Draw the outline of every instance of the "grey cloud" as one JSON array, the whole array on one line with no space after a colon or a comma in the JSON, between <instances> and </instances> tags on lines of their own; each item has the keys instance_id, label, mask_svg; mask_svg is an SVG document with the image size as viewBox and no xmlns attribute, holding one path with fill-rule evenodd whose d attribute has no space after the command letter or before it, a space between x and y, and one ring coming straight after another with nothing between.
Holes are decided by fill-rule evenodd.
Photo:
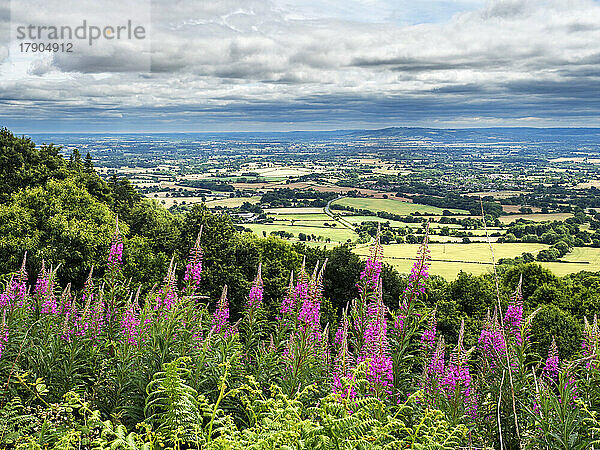
<instances>
[{"instance_id":1,"label":"grey cloud","mask_svg":"<svg viewBox=\"0 0 600 450\"><path fill-rule=\"evenodd\" d=\"M267 2L257 0L202 2L154 0L152 9L153 19L150 54L142 48L119 46L104 54L100 50L72 55L58 54L51 60L34 61L22 78L0 80L0 103L11 101L13 115L30 107L41 115L52 111L70 116L69 110L88 115L106 109L110 118L140 115L152 121L152 114L163 114L171 120L250 121L271 123L286 121L343 123L345 116L354 120L388 121L450 120L454 117L483 117L507 120L528 117L572 117L587 121L600 117L597 75L600 71L600 41L595 23L600 23L600 4L591 0L494 0L482 9L459 13L447 22L405 26L395 23L374 23L372 17L361 21L356 17L364 8L357 8L347 19L331 18L308 9L294 9L294 0ZM379 0L386 9L395 2Z\"/></svg>"}]
</instances>

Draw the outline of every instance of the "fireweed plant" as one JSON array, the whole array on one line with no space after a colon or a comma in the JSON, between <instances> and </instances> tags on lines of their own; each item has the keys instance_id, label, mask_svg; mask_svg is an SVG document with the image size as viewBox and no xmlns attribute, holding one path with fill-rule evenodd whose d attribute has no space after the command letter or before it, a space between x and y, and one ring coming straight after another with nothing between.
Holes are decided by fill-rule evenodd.
<instances>
[{"instance_id":1,"label":"fireweed plant","mask_svg":"<svg viewBox=\"0 0 600 450\"><path fill-rule=\"evenodd\" d=\"M263 273L266 268L260 263L247 292L241 320L230 321L227 285L218 300L202 296L203 253L201 232L190 251L181 281L172 260L162 283L145 292L131 285L123 276L123 239L116 223L103 277L95 277L93 267L81 292L57 286L56 273L61 268L44 265L31 285L24 262L19 271L4 278L0 295L0 442L3 447L30 448L327 448L344 449L367 448L598 448L600 395L600 333L597 318L585 322L580 355L575 361L563 361L554 341L545 356L532 354L529 331L533 314L524 315L520 285L500 310L488 311L475 347L464 347L464 320L459 328L457 342L447 342L437 330L436 310L425 306L429 270L428 227L398 305L384 304L385 280L381 277L383 253L378 231L356 286L356 298L349 299L337 324L326 324L321 316L327 260L289 275L289 285L275 312L265 310Z\"/></svg>"}]
</instances>

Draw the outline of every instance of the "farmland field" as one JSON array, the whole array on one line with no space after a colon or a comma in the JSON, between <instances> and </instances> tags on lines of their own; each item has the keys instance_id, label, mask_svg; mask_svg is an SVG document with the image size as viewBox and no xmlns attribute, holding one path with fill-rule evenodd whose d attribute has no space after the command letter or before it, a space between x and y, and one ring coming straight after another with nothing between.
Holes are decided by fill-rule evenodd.
<instances>
[{"instance_id":1,"label":"farmland field","mask_svg":"<svg viewBox=\"0 0 600 450\"><path fill-rule=\"evenodd\" d=\"M409 224L398 221L381 218L376 216L352 215L342 215L343 219L353 224L360 224L363 222L377 222L384 223L389 222L390 226L395 227L403 227L412 225L416 225L421 226L421 224ZM335 209L334 212L338 212Z\"/></svg>"},{"instance_id":2,"label":"farmland field","mask_svg":"<svg viewBox=\"0 0 600 450\"><path fill-rule=\"evenodd\" d=\"M561 221L573 216L573 214L569 213L551 213L547 214L535 213L533 214L518 214L512 215L500 216L500 222L507 224L513 222L519 219L529 220L537 222L550 221Z\"/></svg>"},{"instance_id":3,"label":"farmland field","mask_svg":"<svg viewBox=\"0 0 600 450\"><path fill-rule=\"evenodd\" d=\"M454 279L460 271L470 272L476 274L486 273L492 269L490 249L487 243L474 243L470 244L430 244L431 258L430 274L440 275L448 279ZM390 264L401 272L410 272L419 244L391 244L383 247L384 261ZM493 244L495 259L519 256L524 252L529 252L535 255L541 250L549 247L544 244L505 243L501 244ZM355 249L356 254L366 257L369 250L368 246L360 246Z\"/></svg>"},{"instance_id":4,"label":"farmland field","mask_svg":"<svg viewBox=\"0 0 600 450\"><path fill-rule=\"evenodd\" d=\"M335 228L312 226L284 225L274 223L276 224L248 224L243 226L258 235L262 237L263 231L268 235L273 231L285 231L293 234L296 239L299 233L310 235L320 236L324 238L329 238L333 241L338 242L345 242L349 239L353 241L357 239L358 235L350 229L339 226Z\"/></svg>"},{"instance_id":5,"label":"farmland field","mask_svg":"<svg viewBox=\"0 0 600 450\"><path fill-rule=\"evenodd\" d=\"M273 208L265 209L265 213L276 214L284 214L288 215L293 214L324 214L323 208L315 207L299 207L297 208Z\"/></svg>"},{"instance_id":6,"label":"farmland field","mask_svg":"<svg viewBox=\"0 0 600 450\"><path fill-rule=\"evenodd\" d=\"M446 209L456 214L468 214L468 212L463 210L449 208L440 208L428 205L415 204L398 200L390 199L356 198L344 198L333 201L333 204L361 209L367 209L374 212L383 211L400 215L409 215L416 212L423 214L436 215L440 215Z\"/></svg>"},{"instance_id":7,"label":"farmland field","mask_svg":"<svg viewBox=\"0 0 600 450\"><path fill-rule=\"evenodd\" d=\"M569 264L556 262L547 262L541 263L543 266L549 268L554 273L559 276L580 271L590 271L595 272L600 271L600 248L580 247L576 247L572 249L573 250L561 259L570 263Z\"/></svg>"},{"instance_id":8,"label":"farmland field","mask_svg":"<svg viewBox=\"0 0 600 450\"><path fill-rule=\"evenodd\" d=\"M250 197L240 197L228 198L212 200L206 202L206 206L210 208L217 206L222 206L232 208L241 206L245 201L252 204L256 204L260 201L260 196L254 196Z\"/></svg>"}]
</instances>

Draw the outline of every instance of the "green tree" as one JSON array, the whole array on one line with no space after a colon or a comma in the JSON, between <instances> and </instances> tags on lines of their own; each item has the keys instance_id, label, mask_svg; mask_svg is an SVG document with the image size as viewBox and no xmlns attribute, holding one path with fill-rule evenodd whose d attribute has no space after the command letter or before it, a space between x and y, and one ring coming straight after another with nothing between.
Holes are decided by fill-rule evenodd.
<instances>
[{"instance_id":1,"label":"green tree","mask_svg":"<svg viewBox=\"0 0 600 450\"><path fill-rule=\"evenodd\" d=\"M108 206L95 199L72 179L61 181L51 180L44 186L27 188L13 195L12 200L0 206L0 271L4 273L16 270L25 250L27 250L30 272L37 273L42 259L55 266L60 264L61 268L58 273L59 279L64 282L73 282L75 286L81 286L92 265L102 272L115 225L115 217ZM125 224L121 228L123 235L128 232Z\"/></svg>"},{"instance_id":2,"label":"green tree","mask_svg":"<svg viewBox=\"0 0 600 450\"><path fill-rule=\"evenodd\" d=\"M7 128L1 128L0 133L0 202L6 202L12 193L24 188L40 185L53 178L62 179L67 178L68 172L65 161L59 152L59 148L52 145L43 145L38 148L29 138L21 137L15 137Z\"/></svg>"}]
</instances>

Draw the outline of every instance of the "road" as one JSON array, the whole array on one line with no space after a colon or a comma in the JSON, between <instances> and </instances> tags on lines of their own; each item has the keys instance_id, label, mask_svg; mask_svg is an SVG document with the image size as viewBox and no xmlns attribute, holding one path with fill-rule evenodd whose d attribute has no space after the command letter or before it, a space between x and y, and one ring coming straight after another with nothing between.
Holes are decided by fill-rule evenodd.
<instances>
[{"instance_id":1,"label":"road","mask_svg":"<svg viewBox=\"0 0 600 450\"><path fill-rule=\"evenodd\" d=\"M334 201L343 198L343 196L339 196L329 201L324 208L324 212L333 219L338 222L343 226L355 232L355 228L351 223L340 217L336 218L332 212L331 213L330 204Z\"/></svg>"}]
</instances>

